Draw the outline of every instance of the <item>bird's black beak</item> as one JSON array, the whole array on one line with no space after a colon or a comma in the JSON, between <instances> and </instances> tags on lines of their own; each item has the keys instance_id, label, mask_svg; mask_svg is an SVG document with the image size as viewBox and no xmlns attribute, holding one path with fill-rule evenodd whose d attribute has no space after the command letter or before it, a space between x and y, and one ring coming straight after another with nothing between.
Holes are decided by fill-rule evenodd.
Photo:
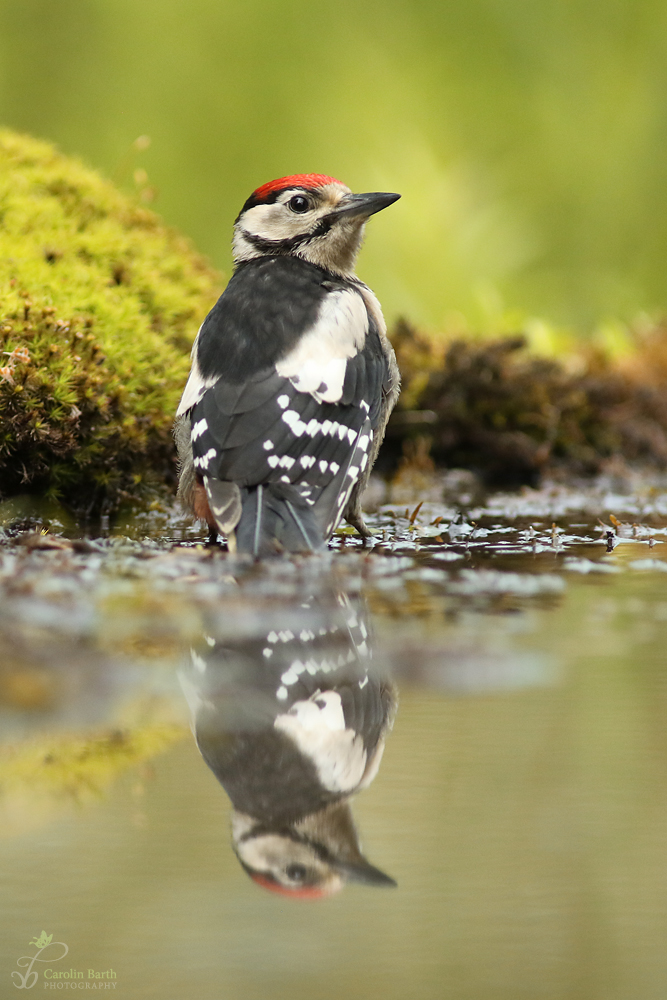
<instances>
[{"instance_id":1,"label":"bird's black beak","mask_svg":"<svg viewBox=\"0 0 667 1000\"><path fill-rule=\"evenodd\" d=\"M397 884L395 880L383 872L366 861L355 862L339 862L335 864L336 868L345 879L362 884L380 887L396 887Z\"/></svg>"},{"instance_id":2,"label":"bird's black beak","mask_svg":"<svg viewBox=\"0 0 667 1000\"><path fill-rule=\"evenodd\" d=\"M360 217L367 218L384 209L398 200L402 196L395 193L374 192L361 194L345 194L331 215L337 218L349 218Z\"/></svg>"}]
</instances>

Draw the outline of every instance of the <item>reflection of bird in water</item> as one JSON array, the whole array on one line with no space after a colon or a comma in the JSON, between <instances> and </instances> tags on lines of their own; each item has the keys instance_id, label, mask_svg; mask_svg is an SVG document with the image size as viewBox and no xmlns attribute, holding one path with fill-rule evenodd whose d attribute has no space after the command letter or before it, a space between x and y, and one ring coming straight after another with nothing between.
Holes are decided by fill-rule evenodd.
<instances>
[{"instance_id":1,"label":"reflection of bird in water","mask_svg":"<svg viewBox=\"0 0 667 1000\"><path fill-rule=\"evenodd\" d=\"M235 851L244 869L262 887L295 897L312 898L332 894L350 880L377 886L396 884L363 857L348 800L353 794L368 786L376 775L395 708L393 686L372 668L365 623L341 594L333 607L324 608L311 600L289 614L284 607L279 610L280 627L269 619L252 638L218 642L209 638L203 652L193 651L193 668L182 681L193 715L195 737L201 754L230 797L234 808L232 834Z\"/></svg>"}]
</instances>

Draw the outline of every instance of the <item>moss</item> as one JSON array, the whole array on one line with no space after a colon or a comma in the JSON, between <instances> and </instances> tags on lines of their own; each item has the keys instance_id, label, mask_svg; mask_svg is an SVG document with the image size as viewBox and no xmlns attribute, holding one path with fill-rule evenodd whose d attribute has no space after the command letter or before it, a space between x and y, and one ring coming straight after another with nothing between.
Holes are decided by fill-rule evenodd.
<instances>
[{"instance_id":1,"label":"moss","mask_svg":"<svg viewBox=\"0 0 667 1000\"><path fill-rule=\"evenodd\" d=\"M403 321L394 329L393 339L405 387L388 430L385 458L423 465L427 458L440 465L474 469L491 485L535 484L543 473L594 474L617 460L667 468L667 328L658 325L648 330L628 332L634 349L626 358L615 359L599 351L584 348L568 363L529 354L526 338L520 335L492 341L431 340Z\"/></svg>"},{"instance_id":2,"label":"moss","mask_svg":"<svg viewBox=\"0 0 667 1000\"><path fill-rule=\"evenodd\" d=\"M54 795L67 795L78 799L84 793L93 793L99 796L123 772L146 760L150 760L188 735L187 728L173 723L160 723L133 729L117 729L88 736L74 735L64 738L4 747L0 759L0 787L5 794L13 786L29 786L34 790L47 791Z\"/></svg>"},{"instance_id":3,"label":"moss","mask_svg":"<svg viewBox=\"0 0 667 1000\"><path fill-rule=\"evenodd\" d=\"M143 725L111 729L107 728L89 733L74 733L60 736L52 734L14 743L7 743L0 748L0 840L23 835L29 830L79 809L103 800L126 774L130 779L129 791L137 804L154 774L154 760L190 734L187 728L172 722L154 722Z\"/></svg>"},{"instance_id":4,"label":"moss","mask_svg":"<svg viewBox=\"0 0 667 1000\"><path fill-rule=\"evenodd\" d=\"M0 131L0 376L0 498L30 491L61 497L81 511L112 504L123 494L136 492L148 475L169 476L173 465L171 422L189 368L189 349L197 328L220 292L220 277L193 249L189 242L168 228L156 216L77 161L59 154L51 145L7 131Z\"/></svg>"}]
</instances>

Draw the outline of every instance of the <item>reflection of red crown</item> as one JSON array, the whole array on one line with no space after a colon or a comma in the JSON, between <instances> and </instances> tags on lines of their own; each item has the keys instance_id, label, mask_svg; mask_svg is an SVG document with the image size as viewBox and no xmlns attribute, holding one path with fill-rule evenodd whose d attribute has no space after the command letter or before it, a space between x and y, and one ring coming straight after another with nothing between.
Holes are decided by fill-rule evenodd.
<instances>
[{"instance_id":1,"label":"reflection of red crown","mask_svg":"<svg viewBox=\"0 0 667 1000\"><path fill-rule=\"evenodd\" d=\"M341 182L327 175L311 174L293 175L277 179L264 184L253 192L253 197L259 200L267 198L271 193L292 187L299 187L309 189L317 188L331 183L336 184L341 184Z\"/></svg>"},{"instance_id":2,"label":"reflection of red crown","mask_svg":"<svg viewBox=\"0 0 667 1000\"><path fill-rule=\"evenodd\" d=\"M335 892L338 887L335 882L331 885L324 886L308 886L291 888L283 885L270 877L259 874L251 874L251 877L254 882L266 890L288 897L296 899L307 899L311 900L325 897Z\"/></svg>"}]
</instances>

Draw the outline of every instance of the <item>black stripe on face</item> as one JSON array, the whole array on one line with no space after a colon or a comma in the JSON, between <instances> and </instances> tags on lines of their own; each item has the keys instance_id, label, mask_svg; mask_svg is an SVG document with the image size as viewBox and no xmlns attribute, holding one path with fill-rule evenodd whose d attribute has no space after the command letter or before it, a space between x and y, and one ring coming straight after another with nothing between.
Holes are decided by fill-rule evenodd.
<instances>
[{"instance_id":1,"label":"black stripe on face","mask_svg":"<svg viewBox=\"0 0 667 1000\"><path fill-rule=\"evenodd\" d=\"M275 204L279 197L287 191L292 191L297 192L302 191L308 196L313 197L317 200L321 200L321 196L316 189L308 188L293 184L268 193L265 197L259 198L254 194L249 197L244 204L235 222L238 222L241 217L246 211L259 205Z\"/></svg>"},{"instance_id":2,"label":"black stripe on face","mask_svg":"<svg viewBox=\"0 0 667 1000\"><path fill-rule=\"evenodd\" d=\"M319 859L326 863L332 863L334 858L330 851L322 844L306 835L298 832L293 827L285 826L275 826L260 823L240 837L238 844L242 844L250 840L263 836L275 835L283 837L295 843L311 848ZM241 860L241 864L245 866Z\"/></svg>"},{"instance_id":3,"label":"black stripe on face","mask_svg":"<svg viewBox=\"0 0 667 1000\"><path fill-rule=\"evenodd\" d=\"M275 203L279 195L290 189L288 188L270 192L265 198L257 198L254 194L249 197L244 204L235 222L238 222L241 217L246 211L259 205L271 204Z\"/></svg>"},{"instance_id":4,"label":"black stripe on face","mask_svg":"<svg viewBox=\"0 0 667 1000\"><path fill-rule=\"evenodd\" d=\"M284 240L273 240L242 230L243 236L255 249L264 254L289 254L316 239L325 236L332 228L335 218L327 216L318 221L314 228L308 232L296 235Z\"/></svg>"}]
</instances>

